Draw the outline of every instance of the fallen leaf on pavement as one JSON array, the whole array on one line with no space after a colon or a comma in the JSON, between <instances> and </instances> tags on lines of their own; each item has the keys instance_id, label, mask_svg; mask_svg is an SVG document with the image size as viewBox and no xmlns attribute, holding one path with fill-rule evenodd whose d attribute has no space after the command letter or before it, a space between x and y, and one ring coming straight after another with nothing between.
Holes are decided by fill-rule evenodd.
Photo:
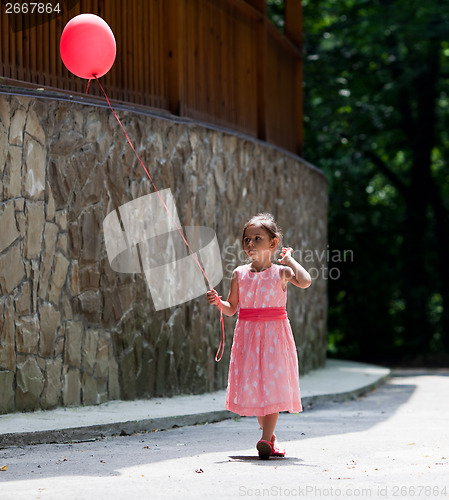
<instances>
[{"instance_id":1,"label":"fallen leaf on pavement","mask_svg":"<svg viewBox=\"0 0 449 500\"><path fill-rule=\"evenodd\" d=\"M7 469L7 465L3 466L1 466L0 469L0 471L6 471Z\"/></svg>"}]
</instances>

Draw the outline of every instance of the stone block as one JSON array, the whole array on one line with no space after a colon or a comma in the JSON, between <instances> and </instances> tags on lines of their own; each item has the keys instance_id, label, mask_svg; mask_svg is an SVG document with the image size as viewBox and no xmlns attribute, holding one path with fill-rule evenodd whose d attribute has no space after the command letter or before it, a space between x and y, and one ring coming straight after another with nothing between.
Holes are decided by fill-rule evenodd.
<instances>
[{"instance_id":1,"label":"stone block","mask_svg":"<svg viewBox=\"0 0 449 500\"><path fill-rule=\"evenodd\" d=\"M119 364L120 362L121 385L122 395L125 400L131 400L136 398L136 362L134 352L132 348L131 348L121 354Z\"/></svg>"},{"instance_id":2,"label":"stone block","mask_svg":"<svg viewBox=\"0 0 449 500\"><path fill-rule=\"evenodd\" d=\"M39 308L40 320L40 332L39 351L39 355L43 357L51 357L54 355L55 343L59 327L60 327L61 317L59 310L54 307L51 303L42 303Z\"/></svg>"},{"instance_id":3,"label":"stone block","mask_svg":"<svg viewBox=\"0 0 449 500\"><path fill-rule=\"evenodd\" d=\"M0 297L0 333L3 329L4 323L4 317L5 305L7 301L5 297ZM11 301L11 297L9 297L9 301Z\"/></svg>"},{"instance_id":4,"label":"stone block","mask_svg":"<svg viewBox=\"0 0 449 500\"><path fill-rule=\"evenodd\" d=\"M50 154L55 157L61 157L66 158L78 154L83 146L85 140L83 135L73 130L70 130L69 126L67 126L67 130L63 131L57 134L54 141L52 141L51 145Z\"/></svg>"},{"instance_id":5,"label":"stone block","mask_svg":"<svg viewBox=\"0 0 449 500\"><path fill-rule=\"evenodd\" d=\"M15 395L14 382L15 374L10 371L0 371L0 413L7 413L15 411Z\"/></svg>"},{"instance_id":6,"label":"stone block","mask_svg":"<svg viewBox=\"0 0 449 500\"><path fill-rule=\"evenodd\" d=\"M97 330L89 329L85 331L83 340L81 354L82 352L82 370L93 375L97 356L97 352L99 340L99 334Z\"/></svg>"},{"instance_id":7,"label":"stone block","mask_svg":"<svg viewBox=\"0 0 449 500\"><path fill-rule=\"evenodd\" d=\"M15 198L14 201L16 211L22 212L24 211L25 203L25 199L23 198Z\"/></svg>"},{"instance_id":8,"label":"stone block","mask_svg":"<svg viewBox=\"0 0 449 500\"><path fill-rule=\"evenodd\" d=\"M225 170L224 163L222 157L217 157L215 160L213 170L216 184L220 195L224 194L226 187L225 174Z\"/></svg>"},{"instance_id":9,"label":"stone block","mask_svg":"<svg viewBox=\"0 0 449 500\"><path fill-rule=\"evenodd\" d=\"M16 244L7 251L4 255L0 256L0 284L3 294L9 294L25 279L25 267L22 258L20 245Z\"/></svg>"},{"instance_id":10,"label":"stone block","mask_svg":"<svg viewBox=\"0 0 449 500\"><path fill-rule=\"evenodd\" d=\"M96 385L96 390L97 404L100 404L105 402L108 401L108 383L106 378L96 379L98 378L95 379Z\"/></svg>"},{"instance_id":11,"label":"stone block","mask_svg":"<svg viewBox=\"0 0 449 500\"><path fill-rule=\"evenodd\" d=\"M12 146L3 150L3 154L6 155L6 162L3 175L4 193L4 198L8 199L17 197L21 195L22 173L22 148Z\"/></svg>"},{"instance_id":12,"label":"stone block","mask_svg":"<svg viewBox=\"0 0 449 500\"><path fill-rule=\"evenodd\" d=\"M26 410L28 411L38 409L39 405L40 397L42 393L44 385L44 377L35 357L33 356L18 355L17 372L16 378L17 382L16 395L16 407L18 411Z\"/></svg>"},{"instance_id":13,"label":"stone block","mask_svg":"<svg viewBox=\"0 0 449 500\"><path fill-rule=\"evenodd\" d=\"M67 210L57 210L55 214L55 221L56 223L59 227L62 232L66 232L68 228L67 214Z\"/></svg>"},{"instance_id":14,"label":"stone block","mask_svg":"<svg viewBox=\"0 0 449 500\"><path fill-rule=\"evenodd\" d=\"M72 116L73 121L71 124L71 128L79 133L84 136L85 111L85 110L81 108L82 109L73 109Z\"/></svg>"},{"instance_id":15,"label":"stone block","mask_svg":"<svg viewBox=\"0 0 449 500\"><path fill-rule=\"evenodd\" d=\"M43 409L47 409L55 407L59 404L62 399L62 362L61 358L55 358L47 361L46 365L44 390L42 396L42 401L41 406Z\"/></svg>"},{"instance_id":16,"label":"stone block","mask_svg":"<svg viewBox=\"0 0 449 500\"><path fill-rule=\"evenodd\" d=\"M87 290L98 290L100 285L100 274L95 266L88 266L90 267L85 267L80 271L79 280L79 289L82 293Z\"/></svg>"},{"instance_id":17,"label":"stone block","mask_svg":"<svg viewBox=\"0 0 449 500\"><path fill-rule=\"evenodd\" d=\"M76 223L70 223L68 233L69 239L68 241L70 256L73 259L78 259L80 255L81 243L81 231L79 225Z\"/></svg>"},{"instance_id":18,"label":"stone block","mask_svg":"<svg viewBox=\"0 0 449 500\"><path fill-rule=\"evenodd\" d=\"M17 315L21 316L24 315L28 315L32 314L32 291L31 287L30 282L26 281L28 282L23 283L20 289L20 293L15 298L15 308Z\"/></svg>"},{"instance_id":19,"label":"stone block","mask_svg":"<svg viewBox=\"0 0 449 500\"><path fill-rule=\"evenodd\" d=\"M86 171L89 176L84 185L80 193L81 199L83 206L93 205L102 199L104 187L104 169L100 166L96 164L96 156L93 162L86 162L88 164L78 165L78 169L81 177ZM92 168L94 172L91 172Z\"/></svg>"},{"instance_id":20,"label":"stone block","mask_svg":"<svg viewBox=\"0 0 449 500\"><path fill-rule=\"evenodd\" d=\"M72 260L71 270L70 271L69 290L72 295L76 296L80 293L79 272L79 264L77 260Z\"/></svg>"},{"instance_id":21,"label":"stone block","mask_svg":"<svg viewBox=\"0 0 449 500\"><path fill-rule=\"evenodd\" d=\"M92 263L96 263L100 260L101 242L101 229L100 224L102 223L100 211L96 208L94 208L85 213L82 218L82 228L81 226L82 236L81 253L83 262Z\"/></svg>"},{"instance_id":22,"label":"stone block","mask_svg":"<svg viewBox=\"0 0 449 500\"><path fill-rule=\"evenodd\" d=\"M53 195L53 194L50 183L47 180L47 193L46 214L46 220L50 221L54 221L56 211L55 202Z\"/></svg>"},{"instance_id":23,"label":"stone block","mask_svg":"<svg viewBox=\"0 0 449 500\"><path fill-rule=\"evenodd\" d=\"M31 136L37 141L43 145L45 145L46 141L45 133L44 129L41 124L37 115L33 109L30 109L27 117L25 129L25 133L29 134Z\"/></svg>"},{"instance_id":24,"label":"stone block","mask_svg":"<svg viewBox=\"0 0 449 500\"><path fill-rule=\"evenodd\" d=\"M99 291L88 290L82 293L78 296L78 312L83 314L88 321L92 323L99 323L101 319L102 315L102 305L101 296Z\"/></svg>"},{"instance_id":25,"label":"stone block","mask_svg":"<svg viewBox=\"0 0 449 500\"><path fill-rule=\"evenodd\" d=\"M82 378L82 405L94 405L99 404L99 395L97 391L97 385L95 380L92 376L85 372L84 371Z\"/></svg>"},{"instance_id":26,"label":"stone block","mask_svg":"<svg viewBox=\"0 0 449 500\"><path fill-rule=\"evenodd\" d=\"M9 134L9 141L11 145L22 145L23 141L23 137L25 124L26 120L26 112L22 107L18 107L13 114L11 118Z\"/></svg>"},{"instance_id":27,"label":"stone block","mask_svg":"<svg viewBox=\"0 0 449 500\"><path fill-rule=\"evenodd\" d=\"M16 327L16 338L17 352L25 354L38 354L39 336L39 318L36 316L26 316L21 318L16 319L15 323Z\"/></svg>"},{"instance_id":28,"label":"stone block","mask_svg":"<svg viewBox=\"0 0 449 500\"><path fill-rule=\"evenodd\" d=\"M109 365L109 344L107 340L103 337L99 337L98 342L96 361L94 374L95 378L107 378Z\"/></svg>"},{"instance_id":29,"label":"stone block","mask_svg":"<svg viewBox=\"0 0 449 500\"><path fill-rule=\"evenodd\" d=\"M68 248L68 237L67 233L59 233L58 239L57 242L57 249L61 251L62 253L67 254Z\"/></svg>"},{"instance_id":30,"label":"stone block","mask_svg":"<svg viewBox=\"0 0 449 500\"><path fill-rule=\"evenodd\" d=\"M209 182L208 189L207 187L206 201L204 209L205 225L212 227L214 226L216 217L216 191L214 182Z\"/></svg>"},{"instance_id":31,"label":"stone block","mask_svg":"<svg viewBox=\"0 0 449 500\"><path fill-rule=\"evenodd\" d=\"M43 300L47 300L47 295L50 275L53 265L58 231L58 227L55 223L46 222L44 230L44 251L42 256L42 260L40 272L39 287L38 293L40 298Z\"/></svg>"},{"instance_id":32,"label":"stone block","mask_svg":"<svg viewBox=\"0 0 449 500\"><path fill-rule=\"evenodd\" d=\"M47 152L40 144L31 138L27 138L25 142L24 151L24 178L23 191L26 197L37 200L38 199L44 199L46 180L46 174Z\"/></svg>"},{"instance_id":33,"label":"stone block","mask_svg":"<svg viewBox=\"0 0 449 500\"><path fill-rule=\"evenodd\" d=\"M0 369L15 371L16 367L15 336L14 309L13 304L13 300L10 296L6 301L3 302L1 308L4 321L0 318L0 323L2 322L0 330Z\"/></svg>"},{"instance_id":34,"label":"stone block","mask_svg":"<svg viewBox=\"0 0 449 500\"><path fill-rule=\"evenodd\" d=\"M14 207L14 202L12 200L0 206L0 253L2 252L16 240L20 235L16 223Z\"/></svg>"},{"instance_id":35,"label":"stone block","mask_svg":"<svg viewBox=\"0 0 449 500\"><path fill-rule=\"evenodd\" d=\"M65 282L69 265L69 262L65 256L60 253L56 253L54 261L54 267L51 279L50 285L49 296L49 300L55 304L58 304L63 286Z\"/></svg>"},{"instance_id":36,"label":"stone block","mask_svg":"<svg viewBox=\"0 0 449 500\"><path fill-rule=\"evenodd\" d=\"M48 171L48 181L52 190L52 194L55 204L55 209L59 209L67 207L67 203L74 186L70 189L69 181L67 178L66 173L70 168L67 158L55 159L54 156L50 156Z\"/></svg>"},{"instance_id":37,"label":"stone block","mask_svg":"<svg viewBox=\"0 0 449 500\"><path fill-rule=\"evenodd\" d=\"M103 288L102 290L104 307L103 307L101 320L103 325L108 328L112 327L117 324L116 317L116 312L117 312L115 308L112 300L111 291Z\"/></svg>"},{"instance_id":38,"label":"stone block","mask_svg":"<svg viewBox=\"0 0 449 500\"><path fill-rule=\"evenodd\" d=\"M64 364L79 368L81 367L81 351L83 332L83 326L81 322L74 321L72 322L66 322L66 336L64 358Z\"/></svg>"},{"instance_id":39,"label":"stone block","mask_svg":"<svg viewBox=\"0 0 449 500\"><path fill-rule=\"evenodd\" d=\"M120 286L116 292L118 296L122 311L126 312L132 309L134 300L134 292L135 284L125 284Z\"/></svg>"},{"instance_id":40,"label":"stone block","mask_svg":"<svg viewBox=\"0 0 449 500\"><path fill-rule=\"evenodd\" d=\"M25 256L27 259L40 258L41 253L42 241L45 219L45 209L44 202L33 202L27 201L26 205L27 225L27 229L25 239Z\"/></svg>"},{"instance_id":41,"label":"stone block","mask_svg":"<svg viewBox=\"0 0 449 500\"><path fill-rule=\"evenodd\" d=\"M16 220L19 231L21 235L25 235L26 233L27 228L26 225L26 217L25 213L21 212L16 212Z\"/></svg>"},{"instance_id":42,"label":"stone block","mask_svg":"<svg viewBox=\"0 0 449 500\"><path fill-rule=\"evenodd\" d=\"M85 142L88 143L88 142L95 143L97 142L99 137L102 133L104 129L104 123L99 119L99 115L96 113L89 113L87 116L86 130L85 137Z\"/></svg>"},{"instance_id":43,"label":"stone block","mask_svg":"<svg viewBox=\"0 0 449 500\"><path fill-rule=\"evenodd\" d=\"M60 358L63 359L65 346L65 337L66 339L65 330L65 323L63 323L60 328L58 332L58 335L55 342L54 358L62 357Z\"/></svg>"},{"instance_id":44,"label":"stone block","mask_svg":"<svg viewBox=\"0 0 449 500\"><path fill-rule=\"evenodd\" d=\"M64 406L79 405L81 402L81 389L80 370L77 368L64 366L63 371L63 383L62 394L63 402Z\"/></svg>"},{"instance_id":45,"label":"stone block","mask_svg":"<svg viewBox=\"0 0 449 500\"><path fill-rule=\"evenodd\" d=\"M6 96L2 96L0 99L0 124L2 127L4 132L8 131L10 127L10 105L9 98Z\"/></svg>"},{"instance_id":46,"label":"stone block","mask_svg":"<svg viewBox=\"0 0 449 500\"><path fill-rule=\"evenodd\" d=\"M110 400L115 400L121 398L120 382L119 375L119 366L113 354L110 354L109 360L108 381L108 396Z\"/></svg>"},{"instance_id":47,"label":"stone block","mask_svg":"<svg viewBox=\"0 0 449 500\"><path fill-rule=\"evenodd\" d=\"M72 306L70 298L67 294L63 293L61 304L61 311L62 319L63 321L68 320L72 320L73 318L73 313Z\"/></svg>"},{"instance_id":48,"label":"stone block","mask_svg":"<svg viewBox=\"0 0 449 500\"><path fill-rule=\"evenodd\" d=\"M39 269L39 262L35 260L32 260L31 263L31 274L30 272L32 283L32 310L33 312L37 312L38 291L39 283L40 272Z\"/></svg>"}]
</instances>

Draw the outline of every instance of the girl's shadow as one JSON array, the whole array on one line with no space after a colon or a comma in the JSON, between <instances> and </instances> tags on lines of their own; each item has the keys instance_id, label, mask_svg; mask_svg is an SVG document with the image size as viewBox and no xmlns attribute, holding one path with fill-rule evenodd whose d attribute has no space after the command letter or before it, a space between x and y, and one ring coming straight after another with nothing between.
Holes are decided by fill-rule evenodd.
<instances>
[{"instance_id":1,"label":"girl's shadow","mask_svg":"<svg viewBox=\"0 0 449 500\"><path fill-rule=\"evenodd\" d=\"M286 465L306 465L300 463L305 460L295 457L271 457L267 460L261 460L258 455L238 455L236 456L230 456L228 461L247 462L253 462L258 465L275 465L277 466L283 463ZM221 463L227 463L225 462L218 462Z\"/></svg>"}]
</instances>

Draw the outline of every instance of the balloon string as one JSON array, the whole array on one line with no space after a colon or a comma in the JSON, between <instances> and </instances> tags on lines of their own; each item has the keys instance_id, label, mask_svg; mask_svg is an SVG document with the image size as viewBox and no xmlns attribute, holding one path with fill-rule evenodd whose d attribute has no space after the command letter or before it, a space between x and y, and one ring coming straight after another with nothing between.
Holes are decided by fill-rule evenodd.
<instances>
[{"instance_id":1,"label":"balloon string","mask_svg":"<svg viewBox=\"0 0 449 500\"><path fill-rule=\"evenodd\" d=\"M222 338L220 339L220 343L215 356L215 361L218 362L220 361L222 357L224 352L225 342L225 332L223 314L223 313L221 301L221 298L219 302L220 316L220 326L222 333ZM219 352L220 356L218 357ZM221 354L220 352L221 349Z\"/></svg>"},{"instance_id":2,"label":"balloon string","mask_svg":"<svg viewBox=\"0 0 449 500\"><path fill-rule=\"evenodd\" d=\"M205 272L184 236L181 230L177 224L171 212L165 203L156 187L150 174L143 162L136 151L125 129L120 120L113 109L110 103L109 99L99 81L97 77L94 75L99 85L105 96L109 106L120 125L130 145L141 165L145 171L155 190L160 200L164 206L186 245L192 253L197 263L208 283L210 288L212 289L211 284Z\"/></svg>"},{"instance_id":3,"label":"balloon string","mask_svg":"<svg viewBox=\"0 0 449 500\"><path fill-rule=\"evenodd\" d=\"M149 172L138 154L131 141L123 125L115 112L105 91L96 75L92 75L98 83L114 116L120 125L126 137L128 142L144 170L164 207L168 213L181 237L191 253L205 278L211 290L212 290L212 285L204 270L183 234L180 228L177 224L171 212L161 196ZM222 339L220 340L220 344L215 357L215 361L220 361L224 352L225 336L223 314L221 301L219 302L220 316L220 324L222 331ZM222 350L220 357L217 359L220 348ZM90 81L89 79L88 88Z\"/></svg>"}]
</instances>

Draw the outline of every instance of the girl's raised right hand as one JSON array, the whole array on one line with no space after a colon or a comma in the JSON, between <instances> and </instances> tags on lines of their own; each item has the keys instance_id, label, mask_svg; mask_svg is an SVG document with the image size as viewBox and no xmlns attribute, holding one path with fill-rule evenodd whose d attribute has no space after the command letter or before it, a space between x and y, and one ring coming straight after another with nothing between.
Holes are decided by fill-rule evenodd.
<instances>
[{"instance_id":1,"label":"girl's raised right hand","mask_svg":"<svg viewBox=\"0 0 449 500\"><path fill-rule=\"evenodd\" d=\"M207 297L209 304L213 305L218 306L220 302L220 298L221 298L216 291L216 290L213 289L207 292Z\"/></svg>"}]
</instances>

